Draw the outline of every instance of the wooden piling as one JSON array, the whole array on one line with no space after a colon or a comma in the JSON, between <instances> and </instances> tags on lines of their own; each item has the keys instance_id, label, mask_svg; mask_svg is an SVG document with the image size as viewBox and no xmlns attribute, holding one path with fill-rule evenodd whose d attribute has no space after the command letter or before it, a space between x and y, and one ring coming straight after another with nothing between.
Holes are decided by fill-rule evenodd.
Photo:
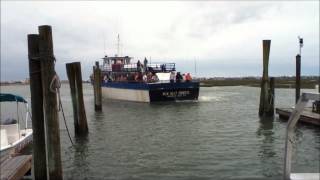
<instances>
[{"instance_id":1,"label":"wooden piling","mask_svg":"<svg viewBox=\"0 0 320 180\"><path fill-rule=\"evenodd\" d=\"M96 65L97 66L93 67L94 86L94 94L95 98L94 96L95 102L95 111L101 111L102 109L102 100L101 83L101 71L99 66L99 62L97 61L96 60Z\"/></svg>"},{"instance_id":2,"label":"wooden piling","mask_svg":"<svg viewBox=\"0 0 320 180\"><path fill-rule=\"evenodd\" d=\"M269 104L268 100L269 96L268 89L268 68L269 60L270 48L271 40L263 40L263 74L261 82L261 92L260 96L259 115L261 116L266 115L266 113L269 108Z\"/></svg>"},{"instance_id":3,"label":"wooden piling","mask_svg":"<svg viewBox=\"0 0 320 180\"><path fill-rule=\"evenodd\" d=\"M60 141L60 133L58 116L57 109L57 95L55 91L54 87L50 87L53 83L56 74L54 66L55 62L53 51L53 47L52 34L51 26L45 25L38 27L39 33L39 45L41 68L41 75L43 88L44 106L45 120L46 136L47 158L47 163L49 179L54 179L58 180L63 179L62 170L61 160Z\"/></svg>"},{"instance_id":4,"label":"wooden piling","mask_svg":"<svg viewBox=\"0 0 320 180\"><path fill-rule=\"evenodd\" d=\"M269 102L268 106L268 110L266 112L267 115L270 116L274 116L274 107L275 91L275 82L274 77L270 77L269 82L269 87L268 102Z\"/></svg>"},{"instance_id":5,"label":"wooden piling","mask_svg":"<svg viewBox=\"0 0 320 180\"><path fill-rule=\"evenodd\" d=\"M31 100L32 120L33 138L33 158L34 180L40 180L47 179L46 162L45 133L44 122L43 101L43 97L41 75L41 68L39 56L39 35L35 34L28 34L28 47L29 69L30 84Z\"/></svg>"},{"instance_id":6,"label":"wooden piling","mask_svg":"<svg viewBox=\"0 0 320 180\"><path fill-rule=\"evenodd\" d=\"M296 57L296 79L295 94L295 103L297 103L300 97L301 81L301 56L298 54Z\"/></svg>"},{"instance_id":7,"label":"wooden piling","mask_svg":"<svg viewBox=\"0 0 320 180\"><path fill-rule=\"evenodd\" d=\"M75 134L78 135L86 135L88 132L88 128L85 110L83 98L82 78L81 71L81 66L80 62L75 62L71 63L67 63L66 66L67 74L69 82L71 93L73 108L74 120L74 124Z\"/></svg>"}]
</instances>

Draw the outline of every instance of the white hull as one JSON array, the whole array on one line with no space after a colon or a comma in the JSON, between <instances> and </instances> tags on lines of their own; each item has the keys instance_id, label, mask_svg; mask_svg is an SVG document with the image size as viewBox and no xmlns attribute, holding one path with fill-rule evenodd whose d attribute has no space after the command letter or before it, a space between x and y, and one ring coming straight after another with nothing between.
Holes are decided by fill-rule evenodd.
<instances>
[{"instance_id":1,"label":"white hull","mask_svg":"<svg viewBox=\"0 0 320 180\"><path fill-rule=\"evenodd\" d=\"M150 102L149 91L149 90L128 89L123 89L107 87L102 87L102 95L104 98L111 99L122 100L140 102Z\"/></svg>"},{"instance_id":2,"label":"white hull","mask_svg":"<svg viewBox=\"0 0 320 180\"><path fill-rule=\"evenodd\" d=\"M32 129L26 129L20 130L20 134L19 136L18 131L16 134L5 131L7 130L9 130L4 128L4 127L9 125L1 125L1 140L0 155L1 161L2 161L7 158L11 156L10 155L21 152L27 145L31 143L33 138L32 135ZM9 138L9 142L8 140Z\"/></svg>"}]
</instances>

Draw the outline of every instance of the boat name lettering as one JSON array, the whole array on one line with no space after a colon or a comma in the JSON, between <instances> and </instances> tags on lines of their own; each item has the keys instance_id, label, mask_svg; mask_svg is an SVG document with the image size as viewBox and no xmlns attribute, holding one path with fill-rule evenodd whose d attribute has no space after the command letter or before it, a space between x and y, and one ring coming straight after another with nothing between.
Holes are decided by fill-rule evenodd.
<instances>
[{"instance_id":1,"label":"boat name lettering","mask_svg":"<svg viewBox=\"0 0 320 180\"><path fill-rule=\"evenodd\" d=\"M162 92L162 95L168 97L182 97L186 96L190 94L190 91L172 91L168 92Z\"/></svg>"}]
</instances>

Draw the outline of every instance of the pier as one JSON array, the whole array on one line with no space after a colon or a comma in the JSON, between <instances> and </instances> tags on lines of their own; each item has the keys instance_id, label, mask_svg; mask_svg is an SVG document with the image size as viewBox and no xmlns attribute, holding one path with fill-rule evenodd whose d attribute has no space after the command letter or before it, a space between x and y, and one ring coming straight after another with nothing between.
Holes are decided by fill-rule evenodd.
<instances>
[{"instance_id":1,"label":"pier","mask_svg":"<svg viewBox=\"0 0 320 180\"><path fill-rule=\"evenodd\" d=\"M7 159L2 162L0 167L1 173L0 180L14 180L23 178L26 173L31 170L32 160L32 156L30 155L21 155L17 156L14 156Z\"/></svg>"},{"instance_id":2,"label":"pier","mask_svg":"<svg viewBox=\"0 0 320 180\"><path fill-rule=\"evenodd\" d=\"M311 108L305 108L302 112L302 113L300 117L299 121L303 123L310 124L318 126L320 126L320 114L314 112L313 113ZM279 116L279 118L284 120L288 120L293 110L293 108L276 108L276 112Z\"/></svg>"}]
</instances>

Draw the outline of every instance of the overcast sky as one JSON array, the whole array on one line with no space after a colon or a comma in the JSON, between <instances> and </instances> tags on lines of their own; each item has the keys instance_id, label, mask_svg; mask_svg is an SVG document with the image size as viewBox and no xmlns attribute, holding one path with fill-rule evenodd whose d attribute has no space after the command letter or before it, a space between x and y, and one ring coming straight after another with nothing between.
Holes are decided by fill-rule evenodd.
<instances>
[{"instance_id":1,"label":"overcast sky","mask_svg":"<svg viewBox=\"0 0 320 180\"><path fill-rule=\"evenodd\" d=\"M267 2L249 1L205 1L195 2L185 1L165 2L155 1L151 2L141 1L127 2L123 1L117 2L95 1L91 2L81 1L72 1L68 2L58 1L39 2L37 1L17 2L1 1L1 81L25 79L28 75L27 42L27 34L38 33L38 25L51 25L53 29L54 53L57 59L56 70L62 79L66 79L65 63L81 60L83 79L88 79L95 61L99 60L106 54L110 56L116 54L117 34L120 33L121 47L121 55L133 56L135 61L146 57L153 62L176 62L179 71L195 73L195 61L197 65L197 76L260 76L262 72L262 39L272 39L271 46L269 76L295 75L295 57L298 52L298 34L304 38L304 46L302 50L302 75L319 75L319 1L300 2L296 1Z\"/></svg>"}]
</instances>

